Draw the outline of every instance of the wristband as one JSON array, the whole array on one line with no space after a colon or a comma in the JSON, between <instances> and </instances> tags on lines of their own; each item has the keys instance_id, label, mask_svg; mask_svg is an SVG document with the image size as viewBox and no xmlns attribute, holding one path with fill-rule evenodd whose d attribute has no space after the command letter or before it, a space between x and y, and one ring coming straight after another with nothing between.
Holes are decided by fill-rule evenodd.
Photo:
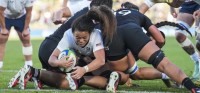
<instances>
[{"instance_id":1,"label":"wristband","mask_svg":"<svg viewBox=\"0 0 200 93\"><path fill-rule=\"evenodd\" d=\"M86 74L89 70L88 66L84 66L84 68L86 72Z\"/></svg>"}]
</instances>

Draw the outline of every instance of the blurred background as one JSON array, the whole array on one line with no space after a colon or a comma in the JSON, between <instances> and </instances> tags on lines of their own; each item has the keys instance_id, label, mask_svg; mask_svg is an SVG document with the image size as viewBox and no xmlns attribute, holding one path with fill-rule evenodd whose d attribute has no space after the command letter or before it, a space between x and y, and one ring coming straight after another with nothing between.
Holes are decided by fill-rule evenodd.
<instances>
[{"instance_id":1,"label":"blurred background","mask_svg":"<svg viewBox=\"0 0 200 93\"><path fill-rule=\"evenodd\" d=\"M61 8L62 2L64 0L36 0L36 2L34 4L32 15L31 26L30 24L31 32L31 37L32 39L39 38L43 38L47 36L55 31L59 25L54 25L51 20L51 16L53 12ZM154 24L158 22L167 20L168 21L175 21L175 20L171 15L169 11L169 7L168 5L163 3L158 3L160 4L156 4L145 13L146 17L147 16L151 19ZM143 1L144 0L113 0L114 2L114 4L113 9L115 10L119 8L121 4L122 3L128 1L133 3L139 6ZM11 31L11 33L9 39L17 39L18 37L15 31ZM168 35L172 36L174 35L174 31L164 31L165 34Z\"/></svg>"}]
</instances>

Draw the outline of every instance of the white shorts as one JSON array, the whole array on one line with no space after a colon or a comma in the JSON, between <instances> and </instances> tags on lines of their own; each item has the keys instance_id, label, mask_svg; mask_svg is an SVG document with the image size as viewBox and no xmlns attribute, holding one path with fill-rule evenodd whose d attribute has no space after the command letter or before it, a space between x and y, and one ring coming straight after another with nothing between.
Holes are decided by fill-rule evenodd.
<instances>
[{"instance_id":1,"label":"white shorts","mask_svg":"<svg viewBox=\"0 0 200 93\"><path fill-rule=\"evenodd\" d=\"M71 12L71 16L72 16L77 12L81 10L85 7L88 7L90 5L91 1L85 0L76 0L72 1L72 0L71 1L69 0L67 4L67 5L69 8Z\"/></svg>"}]
</instances>

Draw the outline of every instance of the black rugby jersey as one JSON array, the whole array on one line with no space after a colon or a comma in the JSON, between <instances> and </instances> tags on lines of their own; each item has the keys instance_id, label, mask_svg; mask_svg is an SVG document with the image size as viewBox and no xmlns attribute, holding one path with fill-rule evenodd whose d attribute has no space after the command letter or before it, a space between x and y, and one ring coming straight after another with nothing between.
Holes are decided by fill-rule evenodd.
<instances>
[{"instance_id":1,"label":"black rugby jersey","mask_svg":"<svg viewBox=\"0 0 200 93\"><path fill-rule=\"evenodd\" d=\"M89 11L89 7L86 7L84 8L78 12L74 14L75 15L69 18L71 19L68 20L57 29L54 33L47 37L48 39L52 39L57 41L58 42L62 39L64 32L71 28L71 26L74 20L80 16L87 13Z\"/></svg>"},{"instance_id":2,"label":"black rugby jersey","mask_svg":"<svg viewBox=\"0 0 200 93\"><path fill-rule=\"evenodd\" d=\"M152 24L151 20L146 16L143 14L142 14L138 11L134 9L120 9L116 11L117 24L118 26L121 25L125 24L129 22L132 22L142 27L144 27L145 30L149 30L148 29Z\"/></svg>"}]
</instances>

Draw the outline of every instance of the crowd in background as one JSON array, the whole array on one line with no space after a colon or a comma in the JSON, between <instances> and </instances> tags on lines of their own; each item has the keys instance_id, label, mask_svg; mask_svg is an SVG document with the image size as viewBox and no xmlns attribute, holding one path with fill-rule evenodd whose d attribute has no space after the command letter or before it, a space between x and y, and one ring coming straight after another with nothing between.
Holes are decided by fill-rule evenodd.
<instances>
[{"instance_id":1,"label":"crowd in background","mask_svg":"<svg viewBox=\"0 0 200 93\"><path fill-rule=\"evenodd\" d=\"M62 2L62 0L36 0L36 1L33 8L33 14L31 24L32 32L32 38L35 37L43 37L47 36L55 31L55 29L59 26L54 24L53 23L51 19L52 13L60 8L61 8ZM147 15L152 21L154 23L160 22L166 20L171 21L175 21L175 20L170 14L169 10L169 6L167 4L161 3L159 4L157 4L151 8L149 8L151 9L144 14ZM112 0L114 1L114 5L113 9L115 10L119 8L121 4L122 3L128 1L133 3L139 6L143 1L144 0ZM10 34L14 37L15 33L13 30L14 34Z\"/></svg>"}]
</instances>

